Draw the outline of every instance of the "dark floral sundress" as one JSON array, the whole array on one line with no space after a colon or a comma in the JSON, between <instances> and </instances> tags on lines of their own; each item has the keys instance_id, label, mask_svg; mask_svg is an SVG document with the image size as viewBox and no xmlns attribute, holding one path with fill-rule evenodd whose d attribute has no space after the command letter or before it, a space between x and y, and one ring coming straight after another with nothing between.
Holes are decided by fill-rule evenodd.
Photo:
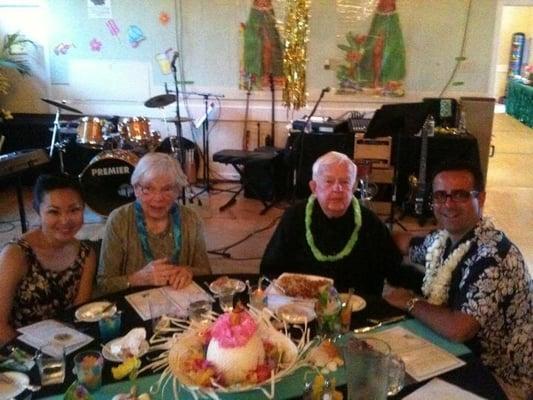
<instances>
[{"instance_id":1,"label":"dark floral sundress","mask_svg":"<svg viewBox=\"0 0 533 400\"><path fill-rule=\"evenodd\" d=\"M16 328L46 319L55 319L66 309L73 306L78 290L86 257L90 254L90 248L88 243L81 241L79 251L74 263L63 271L51 271L42 267L29 243L22 239L13 242L21 247L28 261L28 272L19 285L16 291L13 303L11 315L12 324Z\"/></svg>"}]
</instances>

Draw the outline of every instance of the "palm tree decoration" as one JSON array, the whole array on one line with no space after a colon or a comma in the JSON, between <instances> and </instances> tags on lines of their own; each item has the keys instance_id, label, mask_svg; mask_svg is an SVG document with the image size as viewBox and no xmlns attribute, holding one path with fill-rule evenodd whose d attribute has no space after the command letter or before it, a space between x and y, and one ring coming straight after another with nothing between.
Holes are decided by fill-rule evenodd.
<instances>
[{"instance_id":1,"label":"palm tree decoration","mask_svg":"<svg viewBox=\"0 0 533 400\"><path fill-rule=\"evenodd\" d=\"M7 34L2 41L0 49L0 95L4 95L7 94L10 86L8 77L2 72L7 69L13 69L17 71L22 75L31 76L31 69L24 54L13 51L16 49L23 49L27 44L36 45L30 40L25 38L19 33L15 33L13 34ZM5 119L12 119L10 112L0 107L0 123Z\"/></svg>"}]
</instances>

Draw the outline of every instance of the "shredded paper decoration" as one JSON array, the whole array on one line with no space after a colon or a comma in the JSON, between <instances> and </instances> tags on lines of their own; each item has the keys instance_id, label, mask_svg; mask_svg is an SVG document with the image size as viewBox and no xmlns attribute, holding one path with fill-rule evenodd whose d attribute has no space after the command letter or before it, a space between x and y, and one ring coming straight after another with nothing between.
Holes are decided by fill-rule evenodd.
<instances>
[{"instance_id":1,"label":"shredded paper decoration","mask_svg":"<svg viewBox=\"0 0 533 400\"><path fill-rule=\"evenodd\" d=\"M287 13L285 25L285 48L283 62L283 69L285 77L285 84L283 92L283 101L285 106L296 110L306 105L307 96L306 91L307 44L309 39L309 0L289 0L287 3Z\"/></svg>"}]
</instances>

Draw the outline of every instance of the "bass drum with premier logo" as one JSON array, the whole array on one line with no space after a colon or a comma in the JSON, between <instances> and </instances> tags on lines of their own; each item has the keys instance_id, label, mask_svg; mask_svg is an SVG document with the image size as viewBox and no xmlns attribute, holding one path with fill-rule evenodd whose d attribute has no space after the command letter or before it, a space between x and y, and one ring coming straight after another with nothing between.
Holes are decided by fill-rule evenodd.
<instances>
[{"instance_id":1,"label":"bass drum with premier logo","mask_svg":"<svg viewBox=\"0 0 533 400\"><path fill-rule=\"evenodd\" d=\"M114 209L135 199L133 188L130 183L130 178L139 159L134 153L122 150L113 150L111 151L104 151L95 156L84 169L79 177L81 185L84 191L87 204L92 210L99 214L107 216Z\"/></svg>"}]
</instances>

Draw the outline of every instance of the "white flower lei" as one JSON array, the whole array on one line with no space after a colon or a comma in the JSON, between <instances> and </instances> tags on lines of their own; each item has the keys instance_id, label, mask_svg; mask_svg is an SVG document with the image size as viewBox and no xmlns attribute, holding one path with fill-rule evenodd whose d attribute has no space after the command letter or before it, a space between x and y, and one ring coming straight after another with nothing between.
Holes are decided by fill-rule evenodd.
<instances>
[{"instance_id":1,"label":"white flower lei","mask_svg":"<svg viewBox=\"0 0 533 400\"><path fill-rule=\"evenodd\" d=\"M426 258L425 273L422 287L422 291L429 303L436 305L440 305L448 301L449 289L453 271L455 270L460 261L470 248L472 241L468 240L460 245L444 260L442 259L446 246L446 242L449 236L447 231L441 229L432 245L427 249Z\"/></svg>"}]
</instances>

